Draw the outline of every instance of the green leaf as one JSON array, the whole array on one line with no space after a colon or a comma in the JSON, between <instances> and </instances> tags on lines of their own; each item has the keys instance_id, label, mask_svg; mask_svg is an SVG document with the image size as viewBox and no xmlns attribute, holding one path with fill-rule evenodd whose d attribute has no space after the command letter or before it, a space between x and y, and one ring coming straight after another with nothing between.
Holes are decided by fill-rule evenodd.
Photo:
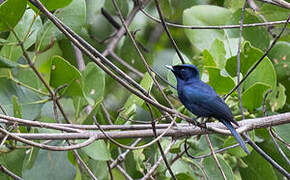
<instances>
[{"instance_id":1,"label":"green leaf","mask_svg":"<svg viewBox=\"0 0 290 180\"><path fill-rule=\"evenodd\" d=\"M124 110L120 113L120 116L127 118L131 118L135 115L137 108L137 106L141 106L144 104L144 100L140 98L133 94L131 95L130 95L126 102L124 106ZM145 73L143 78L140 84L145 90L150 91L153 85L153 81L149 74L147 73ZM125 123L125 119L124 121L122 118L118 117L116 121L117 124L121 124Z\"/></svg>"},{"instance_id":2,"label":"green leaf","mask_svg":"<svg viewBox=\"0 0 290 180\"><path fill-rule=\"evenodd\" d=\"M41 3L45 6L47 10L52 11L57 9L62 8L68 5L73 1L71 0L40 0ZM35 6L30 3L29 2L30 7L31 7L35 10L37 11L38 10Z\"/></svg>"},{"instance_id":3,"label":"green leaf","mask_svg":"<svg viewBox=\"0 0 290 180\"><path fill-rule=\"evenodd\" d=\"M42 105L38 102L41 100L38 95L35 94L35 93L28 89L16 85L15 83L8 79L4 78L0 78L0 82L1 86L0 91L0 99L1 105L3 105L8 112L8 114L12 115L13 113L13 106L12 97L14 96L18 97L18 103L20 104L22 111L22 117L25 119L35 119L40 113L40 112Z\"/></svg>"},{"instance_id":4,"label":"green leaf","mask_svg":"<svg viewBox=\"0 0 290 180\"><path fill-rule=\"evenodd\" d=\"M274 6L271 4L263 3L263 5L260 9L260 13L269 21L273 21L286 20L289 14L289 9L285 8L285 9L278 6Z\"/></svg>"},{"instance_id":5,"label":"green leaf","mask_svg":"<svg viewBox=\"0 0 290 180\"><path fill-rule=\"evenodd\" d=\"M23 168L23 164L25 156L25 149L15 149L8 153L1 153L0 160L1 165L2 165L11 171L15 174L21 177L22 175Z\"/></svg>"},{"instance_id":6,"label":"green leaf","mask_svg":"<svg viewBox=\"0 0 290 180\"><path fill-rule=\"evenodd\" d=\"M223 41L222 41L219 39L215 39L210 48L210 52L211 54L214 58L215 62L220 69L223 69L225 65L226 61L225 55L226 57L226 52L225 47Z\"/></svg>"},{"instance_id":7,"label":"green leaf","mask_svg":"<svg viewBox=\"0 0 290 180\"><path fill-rule=\"evenodd\" d=\"M42 74L44 79L48 82L50 81L51 65L52 61L52 57L55 56L62 56L62 52L60 48L59 47L58 43L55 43L51 48L46 51L39 54L38 55L35 62L35 66L40 73Z\"/></svg>"},{"instance_id":8,"label":"green leaf","mask_svg":"<svg viewBox=\"0 0 290 180\"><path fill-rule=\"evenodd\" d=\"M289 134L290 130L290 125L289 123L287 124L276 126L275 125L275 129L279 136L283 138L284 141L285 139L285 142L290 142L290 132Z\"/></svg>"},{"instance_id":9,"label":"green leaf","mask_svg":"<svg viewBox=\"0 0 290 180\"><path fill-rule=\"evenodd\" d=\"M98 160L107 161L111 159L111 155L109 149L107 147L106 143L102 140L98 140L88 146L81 148L88 156L95 160Z\"/></svg>"},{"instance_id":10,"label":"green leaf","mask_svg":"<svg viewBox=\"0 0 290 180\"><path fill-rule=\"evenodd\" d=\"M276 84L276 75L274 67L269 58L265 57L262 61L257 67L245 81L243 84L243 88L246 89L250 87L257 82L263 83L267 84L273 88L275 88ZM249 43L245 43L244 47L243 48L243 52L241 53L240 64L240 72L241 72L244 77L246 74L253 65L262 57L263 53L262 51L256 48L252 47ZM237 57L235 56L228 59L226 65L226 70L232 77L236 77Z\"/></svg>"},{"instance_id":11,"label":"green leaf","mask_svg":"<svg viewBox=\"0 0 290 180\"><path fill-rule=\"evenodd\" d=\"M144 169L143 164L145 160L146 157L145 156L144 151L143 153L144 149L141 149L132 151L133 153L134 159L136 162L136 170L140 172L145 172Z\"/></svg>"},{"instance_id":12,"label":"green leaf","mask_svg":"<svg viewBox=\"0 0 290 180\"><path fill-rule=\"evenodd\" d=\"M274 171L271 165L260 155L255 151L252 151L250 155L244 158L243 159L248 166L246 167L248 168L240 168L240 172L242 179L250 179L263 180L268 179L275 180L277 179L275 175Z\"/></svg>"},{"instance_id":13,"label":"green leaf","mask_svg":"<svg viewBox=\"0 0 290 180\"><path fill-rule=\"evenodd\" d=\"M258 26L260 27L244 28L243 27L242 36L243 38L248 41L254 46L262 50L266 50L268 48L270 41L269 34L266 28L267 27ZM254 13L250 10L246 9L244 16L244 24L250 24L255 23L264 22L263 20L259 18L259 16ZM241 9L233 13L230 19L227 24L240 24L241 16ZM236 29L228 29L227 31L229 35L230 38L239 38L239 30L238 28Z\"/></svg>"},{"instance_id":14,"label":"green leaf","mask_svg":"<svg viewBox=\"0 0 290 180\"><path fill-rule=\"evenodd\" d=\"M41 89L43 86L42 82L39 79L35 73L31 68L20 68L15 72L14 77L15 78L19 81L26 85L27 86L37 89Z\"/></svg>"},{"instance_id":15,"label":"green leaf","mask_svg":"<svg viewBox=\"0 0 290 180\"><path fill-rule=\"evenodd\" d=\"M210 67L206 66L205 68L208 72L209 76L209 80L208 84L212 86L218 94L225 94L229 92L235 85L235 83L233 79L229 76L223 75L221 70L218 68L214 67Z\"/></svg>"},{"instance_id":16,"label":"green leaf","mask_svg":"<svg viewBox=\"0 0 290 180\"><path fill-rule=\"evenodd\" d=\"M212 25L224 25L230 17L231 13L228 9L216 6L204 5L200 5L196 6L192 6L191 8L185 10L183 14L183 24L186 25L197 25L201 26ZM198 30L187 29L186 28L185 33L188 38L193 46L197 47L201 51L210 47L214 40L218 38L218 39L225 40L224 34L223 30L204 29Z\"/></svg>"},{"instance_id":17,"label":"green leaf","mask_svg":"<svg viewBox=\"0 0 290 180\"><path fill-rule=\"evenodd\" d=\"M223 179L219 169L218 168L215 161L213 157L208 157L207 159L206 157L203 163L204 168L208 176L212 180L218 180ZM217 159L218 157L219 162L224 173L228 180L233 180L234 178L233 174L232 169L228 164L223 158L221 155L217 154Z\"/></svg>"},{"instance_id":18,"label":"green leaf","mask_svg":"<svg viewBox=\"0 0 290 180\"><path fill-rule=\"evenodd\" d=\"M134 46L130 38L126 36L124 42L120 51L120 55L122 59L124 59L131 65L137 69L145 73L146 69ZM152 54L150 53L143 53L144 56L148 64L151 65L153 62Z\"/></svg>"},{"instance_id":19,"label":"green leaf","mask_svg":"<svg viewBox=\"0 0 290 180\"><path fill-rule=\"evenodd\" d=\"M26 10L22 18L19 22L15 27L14 30L18 37L21 41L24 41L24 48L27 49L35 43L37 34L40 29L42 26L42 22L39 16L35 17L36 15L33 10L29 9L27 10ZM12 44L14 45L6 44L1 50L1 55L6 58L13 61L17 61L22 55L22 51L20 47L16 38L12 32L11 31L7 41Z\"/></svg>"},{"instance_id":20,"label":"green leaf","mask_svg":"<svg viewBox=\"0 0 290 180\"><path fill-rule=\"evenodd\" d=\"M22 118L22 110L20 105L18 101L18 98L17 97L13 95L12 98L13 105L14 117L18 118Z\"/></svg>"},{"instance_id":21,"label":"green leaf","mask_svg":"<svg viewBox=\"0 0 290 180\"><path fill-rule=\"evenodd\" d=\"M269 57L274 65L277 75L277 80L280 81L287 79L290 75L290 53L289 49L290 47L290 43L288 42L278 41L275 45L271 50L269 53L268 57Z\"/></svg>"},{"instance_id":22,"label":"green leaf","mask_svg":"<svg viewBox=\"0 0 290 180\"><path fill-rule=\"evenodd\" d=\"M216 67L216 63L213 58L210 52L206 49L203 51L204 64L205 66Z\"/></svg>"},{"instance_id":23,"label":"green leaf","mask_svg":"<svg viewBox=\"0 0 290 180\"><path fill-rule=\"evenodd\" d=\"M19 0L5 0L0 6L0 32L3 31L9 30L10 28L12 29L18 22L21 18L25 10L27 1Z\"/></svg>"},{"instance_id":24,"label":"green leaf","mask_svg":"<svg viewBox=\"0 0 290 180\"><path fill-rule=\"evenodd\" d=\"M190 164L187 162L181 159L180 159L176 161L171 165L171 168L174 174L178 176L182 175L184 176L188 176L188 179L193 179L191 178L195 179L196 177L194 175L193 170ZM171 177L168 171L167 170L166 175L167 177Z\"/></svg>"},{"instance_id":25,"label":"green leaf","mask_svg":"<svg viewBox=\"0 0 290 180\"><path fill-rule=\"evenodd\" d=\"M90 104L90 105L94 105L96 100L103 96L104 95L105 83L105 75L104 73L95 63L91 62L87 64L86 67L82 73L83 80L84 84L83 91L87 100Z\"/></svg>"},{"instance_id":26,"label":"green leaf","mask_svg":"<svg viewBox=\"0 0 290 180\"><path fill-rule=\"evenodd\" d=\"M129 8L129 5L128 0L116 0L116 3L117 5L120 9L123 16L127 16ZM117 15L118 15L118 14L111 0L105 0L104 7L112 16Z\"/></svg>"},{"instance_id":27,"label":"green leaf","mask_svg":"<svg viewBox=\"0 0 290 180\"><path fill-rule=\"evenodd\" d=\"M2 56L0 56L0 68L13 68L17 66L18 64L13 61L10 60Z\"/></svg>"},{"instance_id":28,"label":"green leaf","mask_svg":"<svg viewBox=\"0 0 290 180\"><path fill-rule=\"evenodd\" d=\"M269 103L272 111L274 112L275 111L281 109L285 105L286 101L285 87L280 83L279 82L279 86L276 87L270 95L269 97L270 101Z\"/></svg>"},{"instance_id":29,"label":"green leaf","mask_svg":"<svg viewBox=\"0 0 290 180\"><path fill-rule=\"evenodd\" d=\"M272 87L267 84L263 83L261 83L257 82L250 87L244 92L243 91L242 98L243 106L249 110L250 111L252 111L257 108L261 106L263 101L264 96L265 92Z\"/></svg>"},{"instance_id":30,"label":"green leaf","mask_svg":"<svg viewBox=\"0 0 290 180\"><path fill-rule=\"evenodd\" d=\"M54 14L57 17L65 24L77 33L79 33L84 25L85 24L86 12L85 0L73 0L69 5L62 9L55 11ZM50 45L52 41L63 39L64 35L59 31L51 21L46 21L44 25L39 32L37 36L37 46L38 44L37 50L43 50Z\"/></svg>"},{"instance_id":31,"label":"green leaf","mask_svg":"<svg viewBox=\"0 0 290 180\"><path fill-rule=\"evenodd\" d=\"M80 73L75 67L70 64L66 60L59 56L54 56L52 59L51 71L50 78L50 85L55 88L58 88L64 85L68 85L64 88L65 90L66 91L61 90L60 92L63 93L68 96L83 96L82 87L83 81L82 83L82 78Z\"/></svg>"},{"instance_id":32,"label":"green leaf","mask_svg":"<svg viewBox=\"0 0 290 180\"><path fill-rule=\"evenodd\" d=\"M62 180L70 180L74 178L75 176L75 167L68 161L67 156L67 152L63 151L49 151L41 149L39 152L35 161L35 165L30 169L28 169L24 170L23 175L23 179L37 180L42 179L58 179L61 177ZM57 143L62 145L64 144L62 143Z\"/></svg>"}]
</instances>

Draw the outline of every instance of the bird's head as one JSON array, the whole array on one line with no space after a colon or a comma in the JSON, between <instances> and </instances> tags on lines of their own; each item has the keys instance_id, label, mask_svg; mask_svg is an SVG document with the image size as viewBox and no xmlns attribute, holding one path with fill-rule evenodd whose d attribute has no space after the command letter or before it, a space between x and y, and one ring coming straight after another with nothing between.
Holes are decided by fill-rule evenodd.
<instances>
[{"instance_id":1,"label":"bird's head","mask_svg":"<svg viewBox=\"0 0 290 180\"><path fill-rule=\"evenodd\" d=\"M177 80L179 79L184 81L195 80L199 80L199 72L198 68L194 65L190 64L181 64L183 65L178 65L172 66L166 65L167 68L171 70L174 74L176 76Z\"/></svg>"}]
</instances>

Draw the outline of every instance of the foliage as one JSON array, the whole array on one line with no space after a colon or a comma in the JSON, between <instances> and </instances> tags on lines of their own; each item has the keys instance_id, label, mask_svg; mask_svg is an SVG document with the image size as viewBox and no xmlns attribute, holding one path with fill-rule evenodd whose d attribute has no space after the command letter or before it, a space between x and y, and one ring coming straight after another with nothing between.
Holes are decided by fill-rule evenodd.
<instances>
[{"instance_id":1,"label":"foliage","mask_svg":"<svg viewBox=\"0 0 290 180\"><path fill-rule=\"evenodd\" d=\"M152 106L148 107L144 100L131 93L121 86L87 57L83 57L86 65L84 69L79 68L73 45L53 23L32 4L22 0L6 0L0 6L0 104L10 116L36 121L54 123L58 122L54 112L55 105L52 101L48 87L57 92L65 113L73 124L95 124L91 115L96 115L99 124L109 124L103 111L103 104L107 109L114 124L133 124L134 120L151 122L152 116L156 119L161 119L163 112ZM213 87L220 96L225 95L237 85L237 60L239 29L197 29L169 28L186 62L197 65L201 71L201 78ZM266 100L267 114L283 113L290 110L290 35L286 33L241 86L241 99L247 117L260 117L264 98L267 91L272 90ZM26 179L92 179L85 169L80 167L72 151L57 152L31 147L13 140L7 140L1 148L0 163L15 174ZM100 43L116 31L101 13L101 8L105 8L117 20L118 14L110 0L41 0L47 9L100 52L104 52L108 47L110 40ZM239 25L242 5L238 0L203 1L177 0L163 0L160 4L165 17L169 21L189 26ZM175 85L175 79L171 73L165 70L164 64L181 64L179 58L173 50L166 34L158 24L139 12L135 16L130 26L130 31L134 32L135 38L140 44L148 49L149 53L142 51L148 64L159 74ZM249 157L237 147L217 156L228 179L283 179L259 154L253 151ZM118 64L112 55L106 57L127 74L132 77L161 104L168 104L162 97L136 51L129 37L125 35L115 47L114 51L124 62ZM240 62L240 78L244 77L265 52L273 40L269 31L278 34L283 26L279 24L272 29L265 26L243 28ZM171 165L172 170L178 179L203 179L206 175L213 179L221 179L222 177L212 156L204 158L202 163L185 155L172 163L173 158L184 149L184 139L178 139L166 156ZM107 166L111 159L117 159L119 152L117 146L109 141L99 140L76 151L98 179L109 179L110 175ZM124 166L132 179L142 178L156 162L160 155L158 147L154 145L144 149L132 151L125 157ZM262 10L255 12L247 7L245 13L245 24L264 22L260 15L270 21L287 19L288 11L268 4L258 3ZM279 156L277 151L269 148L272 144L268 131L253 131L254 138L261 147L283 167L289 171L289 165ZM204 138L189 137L189 153L197 155L210 153L207 143ZM163 90L177 110L192 117L176 99L176 90L161 82ZM210 136L214 149L218 149L235 143L234 138L214 134ZM53 133L57 130L49 130L39 127L18 127L9 129L13 132L24 133ZM234 92L227 101L237 120L240 116L238 93ZM133 1L125 0L116 1L124 17L129 17L134 6ZM157 179L171 179L166 164L162 163L153 175ZM283 137L285 142L290 142L289 132L290 124L276 127L276 132ZM115 179L125 179L125 176L115 167L111 172ZM157 16L155 4L146 5L146 12ZM161 144L164 150L171 140L163 137ZM132 144L133 139L124 139L117 142L128 145ZM51 145L66 145L66 141L53 141ZM7 174L0 172L0 179L11 179ZM65 117L58 111L60 122L65 122ZM32 60L31 65L27 62L23 50L27 55ZM129 70L126 64L138 71L139 75ZM39 73L48 84L43 84L40 78L35 72ZM139 144L146 144L150 139L143 139ZM18 41L24 42L22 50ZM281 148L286 149L285 144L280 144ZM88 107L93 111L87 114ZM74 143L80 143L84 140L78 140ZM153 72L153 77L157 77Z\"/></svg>"}]
</instances>

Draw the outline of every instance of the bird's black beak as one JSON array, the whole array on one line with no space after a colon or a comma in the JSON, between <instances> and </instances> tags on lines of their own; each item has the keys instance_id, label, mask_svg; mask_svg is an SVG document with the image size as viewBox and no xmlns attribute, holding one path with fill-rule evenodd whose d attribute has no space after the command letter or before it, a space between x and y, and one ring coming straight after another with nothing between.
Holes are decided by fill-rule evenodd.
<instances>
[{"instance_id":1,"label":"bird's black beak","mask_svg":"<svg viewBox=\"0 0 290 180\"><path fill-rule=\"evenodd\" d=\"M172 71L174 71L173 67L169 65L165 65L166 68Z\"/></svg>"}]
</instances>

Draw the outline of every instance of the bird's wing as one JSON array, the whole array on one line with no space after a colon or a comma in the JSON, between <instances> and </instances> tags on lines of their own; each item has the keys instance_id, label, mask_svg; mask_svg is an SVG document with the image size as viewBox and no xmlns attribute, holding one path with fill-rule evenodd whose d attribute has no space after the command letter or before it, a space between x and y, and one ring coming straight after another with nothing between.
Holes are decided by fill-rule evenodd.
<instances>
[{"instance_id":1,"label":"bird's wing","mask_svg":"<svg viewBox=\"0 0 290 180\"><path fill-rule=\"evenodd\" d=\"M224 101L219 97L212 87L207 84L202 82L197 85L191 86L192 91L187 91L188 96L196 98L192 101L197 105L205 111L208 112L214 117L218 119L222 118L223 119L228 120L234 123L234 124L238 124L234 120L233 116L231 111ZM199 95L198 96L198 97L195 96ZM191 95L194 94L196 95Z\"/></svg>"}]
</instances>

